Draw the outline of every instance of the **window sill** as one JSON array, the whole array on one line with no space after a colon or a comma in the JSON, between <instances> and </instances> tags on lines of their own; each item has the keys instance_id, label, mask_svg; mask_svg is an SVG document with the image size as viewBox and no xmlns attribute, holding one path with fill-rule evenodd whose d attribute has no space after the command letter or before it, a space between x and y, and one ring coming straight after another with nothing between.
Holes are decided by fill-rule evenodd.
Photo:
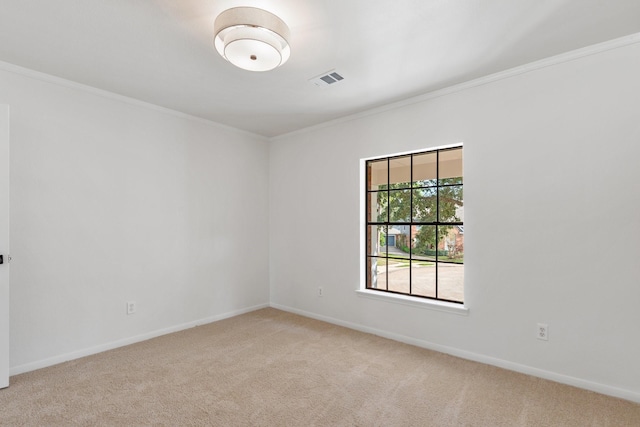
<instances>
[{"instance_id":1,"label":"window sill","mask_svg":"<svg viewBox=\"0 0 640 427\"><path fill-rule=\"evenodd\" d=\"M416 307L439 311L441 311L464 316L468 315L469 309L463 305L459 304L427 299L405 295L392 294L384 292L360 289L355 291L359 297L363 297Z\"/></svg>"}]
</instances>

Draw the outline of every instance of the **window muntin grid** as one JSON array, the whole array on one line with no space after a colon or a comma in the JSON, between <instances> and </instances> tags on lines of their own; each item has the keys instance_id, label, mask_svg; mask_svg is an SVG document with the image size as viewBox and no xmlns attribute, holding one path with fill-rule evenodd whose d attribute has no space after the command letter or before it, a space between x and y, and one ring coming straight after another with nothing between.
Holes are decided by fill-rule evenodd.
<instances>
[{"instance_id":1,"label":"window muntin grid","mask_svg":"<svg viewBox=\"0 0 640 427\"><path fill-rule=\"evenodd\" d=\"M370 160L366 162L366 289L421 297L463 304L464 280L464 248L463 157L462 146Z\"/></svg>"}]
</instances>

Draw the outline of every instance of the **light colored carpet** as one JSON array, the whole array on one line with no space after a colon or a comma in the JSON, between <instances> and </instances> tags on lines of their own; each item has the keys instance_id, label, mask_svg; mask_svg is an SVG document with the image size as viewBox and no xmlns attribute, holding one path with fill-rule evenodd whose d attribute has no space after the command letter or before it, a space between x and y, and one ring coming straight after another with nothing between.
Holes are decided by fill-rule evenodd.
<instances>
[{"instance_id":1,"label":"light colored carpet","mask_svg":"<svg viewBox=\"0 0 640 427\"><path fill-rule=\"evenodd\" d=\"M11 377L11 387L0 391L0 425L59 426L82 425L147 426L541 426L640 426L640 405L614 398L434 352L272 309L265 309L40 370Z\"/></svg>"}]
</instances>

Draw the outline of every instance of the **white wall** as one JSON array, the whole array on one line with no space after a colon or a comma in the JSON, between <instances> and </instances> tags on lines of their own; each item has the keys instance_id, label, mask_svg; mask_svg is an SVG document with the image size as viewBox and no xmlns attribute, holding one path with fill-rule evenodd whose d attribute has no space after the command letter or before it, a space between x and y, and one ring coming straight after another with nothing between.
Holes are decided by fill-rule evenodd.
<instances>
[{"instance_id":1,"label":"white wall","mask_svg":"<svg viewBox=\"0 0 640 427\"><path fill-rule=\"evenodd\" d=\"M421 102L277 138L270 147L270 203L271 305L502 366L640 401L640 342L638 338L640 289L640 191L640 43L543 68ZM355 294L360 280L359 159L459 142L465 142L465 244L466 316L364 298ZM550 337L548 343L534 338L536 322L549 323ZM324 297L316 297L317 287L324 286Z\"/></svg>"},{"instance_id":2,"label":"white wall","mask_svg":"<svg viewBox=\"0 0 640 427\"><path fill-rule=\"evenodd\" d=\"M0 102L11 105L11 263L11 365L13 374L177 329L268 304L268 143L265 139L124 100L0 70ZM137 314L126 316L125 301L137 301Z\"/></svg>"}]
</instances>

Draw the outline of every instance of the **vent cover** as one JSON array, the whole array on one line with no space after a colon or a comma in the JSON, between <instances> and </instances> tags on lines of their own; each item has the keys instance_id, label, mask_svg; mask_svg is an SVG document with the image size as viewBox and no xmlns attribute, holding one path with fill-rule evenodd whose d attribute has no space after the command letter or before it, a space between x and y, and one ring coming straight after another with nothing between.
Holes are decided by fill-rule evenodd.
<instances>
[{"instance_id":1,"label":"vent cover","mask_svg":"<svg viewBox=\"0 0 640 427\"><path fill-rule=\"evenodd\" d=\"M329 86L344 80L344 77L334 70L332 70L327 72L313 78L309 79L309 83L310 82L317 86L322 87Z\"/></svg>"}]
</instances>

